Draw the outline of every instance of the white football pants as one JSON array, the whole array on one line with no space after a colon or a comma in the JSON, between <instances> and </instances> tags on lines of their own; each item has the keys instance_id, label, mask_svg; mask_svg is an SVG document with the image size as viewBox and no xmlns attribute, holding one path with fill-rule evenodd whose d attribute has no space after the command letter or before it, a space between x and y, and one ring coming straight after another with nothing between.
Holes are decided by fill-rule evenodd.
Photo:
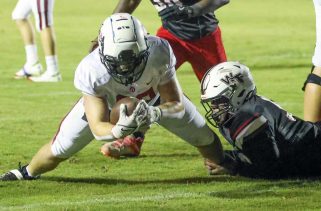
<instances>
[{"instance_id":1,"label":"white football pants","mask_svg":"<svg viewBox=\"0 0 321 211\"><path fill-rule=\"evenodd\" d=\"M12 13L12 19L15 20L27 19L31 12L33 12L35 21L36 28L39 32L40 31L48 27L53 25L53 18L54 0L19 0L15 8Z\"/></svg>"}]
</instances>

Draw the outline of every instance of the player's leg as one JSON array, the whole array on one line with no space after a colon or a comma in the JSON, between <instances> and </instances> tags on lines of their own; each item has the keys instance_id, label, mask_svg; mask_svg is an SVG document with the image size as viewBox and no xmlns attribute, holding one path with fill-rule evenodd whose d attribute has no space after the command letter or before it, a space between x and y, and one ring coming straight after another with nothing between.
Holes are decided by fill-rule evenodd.
<instances>
[{"instance_id":1,"label":"player's leg","mask_svg":"<svg viewBox=\"0 0 321 211\"><path fill-rule=\"evenodd\" d=\"M46 64L47 68L45 73L39 77L31 77L30 79L35 82L57 82L62 80L61 74L60 74L58 66L58 62L56 48L56 42L54 30L53 25L53 16L54 0L39 0L34 2L32 9L36 21L36 25L37 29L40 33L41 40L45 56Z\"/></svg>"},{"instance_id":2,"label":"player's leg","mask_svg":"<svg viewBox=\"0 0 321 211\"><path fill-rule=\"evenodd\" d=\"M220 28L218 26L217 29L211 34L196 41L192 42L186 42L187 46L188 46L192 49L191 54L189 57L190 59L188 60L191 64L193 68L194 72L200 82L207 70L213 66L222 62L224 62L227 60L224 47L222 40Z\"/></svg>"},{"instance_id":3,"label":"player's leg","mask_svg":"<svg viewBox=\"0 0 321 211\"><path fill-rule=\"evenodd\" d=\"M176 67L175 65L176 70L185 62L187 61L188 53L189 49L186 49L182 43L184 43L184 42L173 35L167 30L162 27L160 27L157 32L156 36L160 37L168 41L171 47L176 58Z\"/></svg>"},{"instance_id":4,"label":"player's leg","mask_svg":"<svg viewBox=\"0 0 321 211\"><path fill-rule=\"evenodd\" d=\"M84 114L84 109L82 100L80 100L67 115L63 120L56 134L51 142L46 144L38 151L29 164L22 167L18 169L13 170L1 176L0 180L7 180L30 179L34 179L39 177L39 175L52 170L56 168L61 162L67 159L79 151L92 141L94 137L91 132L87 121Z\"/></svg>"},{"instance_id":5,"label":"player's leg","mask_svg":"<svg viewBox=\"0 0 321 211\"><path fill-rule=\"evenodd\" d=\"M312 73L308 76L305 87L304 100L304 120L314 122L320 121L321 119L321 67L314 67Z\"/></svg>"},{"instance_id":6,"label":"player's leg","mask_svg":"<svg viewBox=\"0 0 321 211\"><path fill-rule=\"evenodd\" d=\"M12 18L16 23L21 35L25 48L26 57L26 61L22 69L16 73L15 78L18 79L25 78L32 75L38 75L42 72L42 67L40 63L38 58L37 47L35 43L35 33L32 25L28 17L31 12L31 1L27 0L19 0L15 8L12 13Z\"/></svg>"},{"instance_id":7,"label":"player's leg","mask_svg":"<svg viewBox=\"0 0 321 211\"><path fill-rule=\"evenodd\" d=\"M316 44L314 54L312 58L312 62L314 66L305 83L304 104L304 120L314 122L321 120L321 0L314 0L314 4L316 17Z\"/></svg>"},{"instance_id":8,"label":"player's leg","mask_svg":"<svg viewBox=\"0 0 321 211\"><path fill-rule=\"evenodd\" d=\"M223 152L221 143L218 137L207 125L204 118L202 116L197 110L190 100L188 100L185 96L183 101L185 109L185 113L183 119L167 119L163 118L159 124L171 132L197 148L204 158L212 161L217 164L221 163L223 160Z\"/></svg>"},{"instance_id":9,"label":"player's leg","mask_svg":"<svg viewBox=\"0 0 321 211\"><path fill-rule=\"evenodd\" d=\"M33 26L32 26L30 21L27 17L26 19L18 19L16 20L16 24L19 30L25 46L35 45L35 38ZM36 50L36 46L33 46L35 49L32 55L26 55L27 57L26 59L28 63L29 61L30 60L37 61L38 59L37 50ZM27 51L26 53L28 53ZM33 55L33 59L32 57Z\"/></svg>"},{"instance_id":10,"label":"player's leg","mask_svg":"<svg viewBox=\"0 0 321 211\"><path fill-rule=\"evenodd\" d=\"M60 162L61 162L67 159L65 158L56 157L52 152L51 147L51 142L50 142L41 147L39 151L35 154L31 161L26 167L29 176L34 177L35 177L44 173L50 171L54 169L58 166Z\"/></svg>"}]
</instances>

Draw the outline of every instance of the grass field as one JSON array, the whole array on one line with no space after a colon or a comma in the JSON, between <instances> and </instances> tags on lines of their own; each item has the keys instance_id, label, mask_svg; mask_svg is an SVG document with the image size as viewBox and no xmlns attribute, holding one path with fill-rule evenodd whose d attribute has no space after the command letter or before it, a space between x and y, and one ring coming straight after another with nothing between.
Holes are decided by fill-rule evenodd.
<instances>
[{"instance_id":1,"label":"grass field","mask_svg":"<svg viewBox=\"0 0 321 211\"><path fill-rule=\"evenodd\" d=\"M0 182L0 210L321 210L321 183L317 180L252 180L240 177L220 176L212 177L207 175L200 156L195 149L159 127L155 127L147 135L140 158L115 160L105 158L99 152L101 143L94 141L86 148L51 172L44 175L40 181ZM17 2L12 0L1 0L0 17L0 173L16 167L19 161L26 164L39 148L51 139L61 120L81 94L73 86L73 74L78 63L87 53L90 40L96 36L101 22L110 14L117 1L85 0L57 0L55 8L55 28L57 37L60 68L63 75L63 82L52 84L35 84L28 81L16 81L12 77L24 62L24 51L22 42L15 24L11 20L11 12ZM254 0L232 1L231 3L218 11L224 42L229 60L238 60L248 65L252 70L260 94L269 97L294 114L302 117L303 94L301 87L310 69L315 37L313 1L303 0L276 0L264 1ZM199 101L199 84L191 70L190 66L186 64L178 70L178 77L185 92L204 114ZM153 35L160 23L152 4L145 0L134 14L144 23ZM42 49L39 45L40 55L44 64ZM224 140L224 146L229 147Z\"/></svg>"}]
</instances>

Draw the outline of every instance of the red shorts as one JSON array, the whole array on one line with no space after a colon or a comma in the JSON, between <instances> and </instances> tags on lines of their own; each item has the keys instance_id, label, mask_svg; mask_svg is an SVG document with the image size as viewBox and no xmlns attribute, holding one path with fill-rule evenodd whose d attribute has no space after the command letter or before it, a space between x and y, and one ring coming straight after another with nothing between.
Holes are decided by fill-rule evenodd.
<instances>
[{"instance_id":1,"label":"red shorts","mask_svg":"<svg viewBox=\"0 0 321 211\"><path fill-rule=\"evenodd\" d=\"M222 41L221 36L221 32L219 27L211 34L200 39L191 41L187 40L182 40L172 34L161 26L158 30L156 35L167 40L171 46L175 55L177 60L176 69L177 69L185 62L189 62L192 66L193 70L197 77L199 81L200 81L208 69L213 66L219 63L227 61L224 47Z\"/></svg>"}]
</instances>

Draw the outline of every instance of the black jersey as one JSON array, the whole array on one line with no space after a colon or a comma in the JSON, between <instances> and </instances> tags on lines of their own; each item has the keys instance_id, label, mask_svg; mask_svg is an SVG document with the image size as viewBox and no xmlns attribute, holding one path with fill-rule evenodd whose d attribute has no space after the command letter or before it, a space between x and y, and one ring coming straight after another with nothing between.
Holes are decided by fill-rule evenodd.
<instances>
[{"instance_id":1,"label":"black jersey","mask_svg":"<svg viewBox=\"0 0 321 211\"><path fill-rule=\"evenodd\" d=\"M319 125L304 121L299 118L292 115L273 102L260 96L255 95L238 110L235 115L226 122L220 129L222 134L234 147L237 151L242 153L247 159L241 159L254 169L246 171L253 171L256 176L262 175L267 176L302 175L321 174L321 131Z\"/></svg>"},{"instance_id":2,"label":"black jersey","mask_svg":"<svg viewBox=\"0 0 321 211\"><path fill-rule=\"evenodd\" d=\"M169 21L162 21L163 27L169 31L177 37L183 40L192 40L199 39L213 32L217 27L218 21L213 13L208 13L200 16L178 21L173 20ZM176 5L180 6L184 5L185 6L189 6L195 4L199 0L150 0L157 10L159 12L171 6Z\"/></svg>"}]
</instances>

